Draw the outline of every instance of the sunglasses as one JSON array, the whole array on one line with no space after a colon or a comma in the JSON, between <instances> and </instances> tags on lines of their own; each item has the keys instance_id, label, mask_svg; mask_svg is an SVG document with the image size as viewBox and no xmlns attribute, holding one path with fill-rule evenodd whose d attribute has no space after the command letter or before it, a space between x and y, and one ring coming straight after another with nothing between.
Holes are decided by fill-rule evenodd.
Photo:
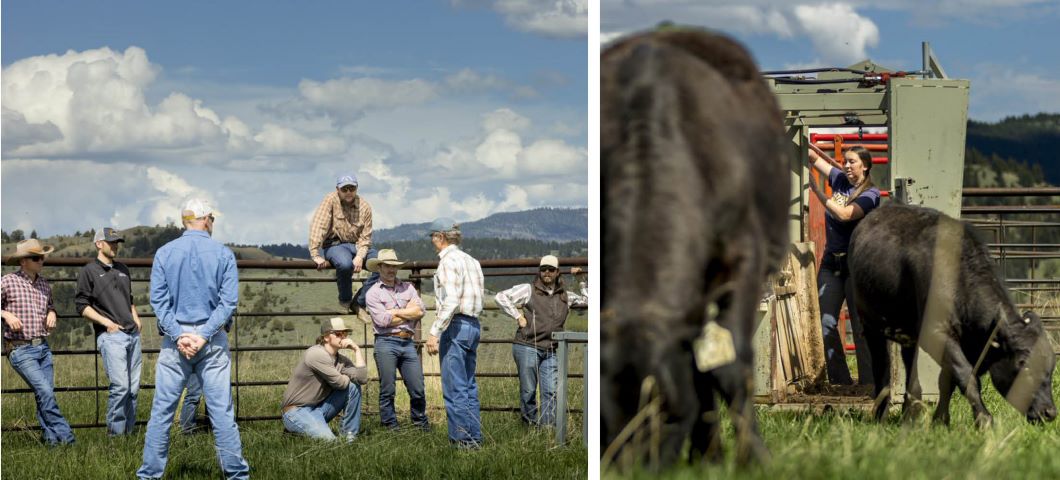
<instances>
[{"instance_id":1,"label":"sunglasses","mask_svg":"<svg viewBox=\"0 0 1060 480\"><path fill-rule=\"evenodd\" d=\"M39 255L33 255L35 256L31 256L25 257L29 260L35 262L42 262L44 259L44 257Z\"/></svg>"},{"instance_id":2,"label":"sunglasses","mask_svg":"<svg viewBox=\"0 0 1060 480\"><path fill-rule=\"evenodd\" d=\"M555 267L547 266L542 266L544 267L540 267L539 271L542 272L555 272L559 270Z\"/></svg>"},{"instance_id":3,"label":"sunglasses","mask_svg":"<svg viewBox=\"0 0 1060 480\"><path fill-rule=\"evenodd\" d=\"M345 331L332 331L331 333L337 337L341 338L345 338L349 336L349 332Z\"/></svg>"},{"instance_id":4,"label":"sunglasses","mask_svg":"<svg viewBox=\"0 0 1060 480\"><path fill-rule=\"evenodd\" d=\"M347 192L347 193L351 192L355 192L358 188L356 186L352 186L348 185L343 187L340 190L343 192Z\"/></svg>"}]
</instances>

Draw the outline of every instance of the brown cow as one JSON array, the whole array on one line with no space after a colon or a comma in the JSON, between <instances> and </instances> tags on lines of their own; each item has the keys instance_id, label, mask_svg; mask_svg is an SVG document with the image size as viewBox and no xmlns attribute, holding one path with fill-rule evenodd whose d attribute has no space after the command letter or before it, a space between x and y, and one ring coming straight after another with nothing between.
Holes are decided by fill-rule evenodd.
<instances>
[{"instance_id":1,"label":"brown cow","mask_svg":"<svg viewBox=\"0 0 1060 480\"><path fill-rule=\"evenodd\" d=\"M640 34L618 41L603 52L601 68L601 133L603 258L601 387L602 439L608 454L622 448L638 459L646 458L651 466L662 467L672 463L691 434L693 457L722 458L715 392L727 402L737 430L737 461L766 460L769 454L757 430L754 413L751 340L764 280L789 249L787 221L790 159L777 101L744 48L726 37L698 30L668 30ZM734 358L726 364L701 371L694 359L693 344L712 316L714 330L723 332ZM648 453L629 440L630 430L658 432ZM654 426L641 424L646 397L655 399L658 414L651 415ZM717 306L717 316L707 315L710 305Z\"/></svg>"}]
</instances>

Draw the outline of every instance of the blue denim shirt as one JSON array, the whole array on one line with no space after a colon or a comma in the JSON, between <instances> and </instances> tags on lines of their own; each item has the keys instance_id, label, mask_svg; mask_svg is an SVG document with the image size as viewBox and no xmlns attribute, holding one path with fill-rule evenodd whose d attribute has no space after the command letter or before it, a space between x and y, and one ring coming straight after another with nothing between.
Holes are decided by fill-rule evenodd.
<instances>
[{"instance_id":1,"label":"blue denim shirt","mask_svg":"<svg viewBox=\"0 0 1060 480\"><path fill-rule=\"evenodd\" d=\"M186 230L181 237L166 244L156 252L151 272L150 301L156 315L161 333L175 341L184 332L190 331L185 325L194 325L192 330L208 340L225 324L235 311L238 301L238 275L235 257L231 250L209 236L208 232L196 230Z\"/></svg>"}]
</instances>

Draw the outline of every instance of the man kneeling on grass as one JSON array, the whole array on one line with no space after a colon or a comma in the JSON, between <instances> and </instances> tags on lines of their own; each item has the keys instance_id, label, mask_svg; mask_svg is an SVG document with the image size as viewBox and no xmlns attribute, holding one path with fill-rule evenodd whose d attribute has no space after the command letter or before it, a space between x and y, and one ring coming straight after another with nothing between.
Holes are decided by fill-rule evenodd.
<instances>
[{"instance_id":1,"label":"man kneeling on grass","mask_svg":"<svg viewBox=\"0 0 1060 480\"><path fill-rule=\"evenodd\" d=\"M351 331L341 317L334 317L323 322L317 344L308 348L302 360L295 366L283 397L282 410L282 420L286 431L324 440L337 440L327 423L341 412L343 412L338 439L352 442L358 434L361 421L361 385L366 384L368 379L365 357L359 346L348 336ZM355 362L337 352L343 348L353 349Z\"/></svg>"}]
</instances>

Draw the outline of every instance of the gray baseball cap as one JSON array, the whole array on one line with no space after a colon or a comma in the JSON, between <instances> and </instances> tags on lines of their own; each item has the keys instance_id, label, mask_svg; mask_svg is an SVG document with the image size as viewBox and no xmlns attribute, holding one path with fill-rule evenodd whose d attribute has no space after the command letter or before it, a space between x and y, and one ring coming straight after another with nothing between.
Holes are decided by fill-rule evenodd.
<instances>
[{"instance_id":1,"label":"gray baseball cap","mask_svg":"<svg viewBox=\"0 0 1060 480\"><path fill-rule=\"evenodd\" d=\"M442 217L434 220L430 225L428 234L430 235L436 232L445 232L459 230L459 224L454 219L447 217Z\"/></svg>"}]
</instances>

